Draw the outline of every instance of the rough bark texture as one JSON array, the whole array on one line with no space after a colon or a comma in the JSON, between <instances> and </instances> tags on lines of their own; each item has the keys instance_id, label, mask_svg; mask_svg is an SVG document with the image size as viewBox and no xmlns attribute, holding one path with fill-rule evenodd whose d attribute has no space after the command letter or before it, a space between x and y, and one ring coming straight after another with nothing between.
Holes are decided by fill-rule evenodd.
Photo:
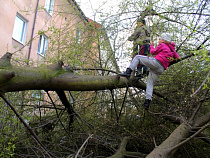
<instances>
[{"instance_id":1,"label":"rough bark texture","mask_svg":"<svg viewBox=\"0 0 210 158\"><path fill-rule=\"evenodd\" d=\"M163 143L156 147L154 149L146 158L168 158L172 153L171 148L178 144L182 141L183 141L183 139L187 137L189 133L189 129L190 129L188 125L184 123L181 123L171 134Z\"/></svg>"},{"instance_id":2,"label":"rough bark texture","mask_svg":"<svg viewBox=\"0 0 210 158\"><path fill-rule=\"evenodd\" d=\"M11 54L7 52L0 60L0 90L4 92L22 91L27 90L42 90L40 89L49 90L58 90L85 91L89 91L109 89L122 88L128 86L134 85L138 86L143 89L145 89L145 84L142 82L137 82L133 83L133 79L128 81L126 78L121 77L121 79L118 75L112 76L90 76L84 75L86 76L77 75L69 71L65 71L62 67L62 62L60 62L56 65L52 65L48 67L15 67L10 64Z\"/></svg>"},{"instance_id":3,"label":"rough bark texture","mask_svg":"<svg viewBox=\"0 0 210 158\"><path fill-rule=\"evenodd\" d=\"M119 147L119 148L115 154L107 158L120 158L125 156L126 152L126 145L127 143L129 138L128 137L124 137Z\"/></svg>"},{"instance_id":4,"label":"rough bark texture","mask_svg":"<svg viewBox=\"0 0 210 158\"><path fill-rule=\"evenodd\" d=\"M48 90L60 90L83 91L89 91L100 90L120 88L133 85L137 86L140 88L145 89L145 84L142 82L134 83L130 82L125 78L121 77L121 79L118 75L112 76L89 76L85 75L85 76L78 75L61 70L57 71L44 68L16 68L12 67L8 69L6 70L8 71L2 70L0 70L0 90L7 92L19 91L28 90L35 90L33 89L39 90L43 89ZM7 79L8 74L14 74L11 79Z\"/></svg>"}]
</instances>

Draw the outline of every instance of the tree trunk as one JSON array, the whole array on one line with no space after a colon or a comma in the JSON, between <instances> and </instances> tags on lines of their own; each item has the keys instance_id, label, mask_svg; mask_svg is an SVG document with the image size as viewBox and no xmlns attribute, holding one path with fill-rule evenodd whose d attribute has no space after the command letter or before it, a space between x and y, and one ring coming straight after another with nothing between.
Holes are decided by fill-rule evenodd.
<instances>
[{"instance_id":1,"label":"tree trunk","mask_svg":"<svg viewBox=\"0 0 210 158\"><path fill-rule=\"evenodd\" d=\"M154 148L154 149L149 155L148 154L146 158L166 158L170 157L171 154L172 156L173 150L172 152L171 148L178 144L182 141L183 141L183 139L187 137L189 133L189 126L187 124L183 123L181 123L171 134L165 141L158 146Z\"/></svg>"}]
</instances>

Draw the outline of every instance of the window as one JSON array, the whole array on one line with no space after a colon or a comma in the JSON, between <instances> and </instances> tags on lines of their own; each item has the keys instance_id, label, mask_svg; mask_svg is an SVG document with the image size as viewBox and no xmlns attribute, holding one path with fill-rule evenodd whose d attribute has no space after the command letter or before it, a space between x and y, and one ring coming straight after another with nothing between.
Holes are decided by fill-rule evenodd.
<instances>
[{"instance_id":1,"label":"window","mask_svg":"<svg viewBox=\"0 0 210 158\"><path fill-rule=\"evenodd\" d=\"M14 26L13 33L12 37L16 40L22 43L22 44L26 44L25 43L27 28L28 21L19 14L17 14L15 20Z\"/></svg>"},{"instance_id":2,"label":"window","mask_svg":"<svg viewBox=\"0 0 210 158\"><path fill-rule=\"evenodd\" d=\"M38 47L38 54L39 54L43 56L45 56L48 44L48 40L46 36L44 35L40 35Z\"/></svg>"},{"instance_id":3,"label":"window","mask_svg":"<svg viewBox=\"0 0 210 158\"><path fill-rule=\"evenodd\" d=\"M37 105L39 105L43 104L44 98L44 94L45 94L43 90L32 90L31 92L30 90L31 96L30 103Z\"/></svg>"},{"instance_id":4,"label":"window","mask_svg":"<svg viewBox=\"0 0 210 158\"><path fill-rule=\"evenodd\" d=\"M31 90L33 91L29 91L31 92L31 96L32 98L43 99L44 91L42 90Z\"/></svg>"},{"instance_id":5,"label":"window","mask_svg":"<svg viewBox=\"0 0 210 158\"><path fill-rule=\"evenodd\" d=\"M80 44L81 42L81 30L78 28L77 27L76 34L76 42Z\"/></svg>"},{"instance_id":6,"label":"window","mask_svg":"<svg viewBox=\"0 0 210 158\"><path fill-rule=\"evenodd\" d=\"M53 13L54 3L55 0L46 0L45 3L45 10L52 16Z\"/></svg>"}]
</instances>

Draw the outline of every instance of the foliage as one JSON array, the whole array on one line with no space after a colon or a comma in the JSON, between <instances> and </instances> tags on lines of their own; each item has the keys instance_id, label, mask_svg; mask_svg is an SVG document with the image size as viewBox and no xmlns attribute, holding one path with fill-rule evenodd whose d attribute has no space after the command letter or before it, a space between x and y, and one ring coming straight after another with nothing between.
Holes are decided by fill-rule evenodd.
<instances>
[{"instance_id":1,"label":"foliage","mask_svg":"<svg viewBox=\"0 0 210 158\"><path fill-rule=\"evenodd\" d=\"M13 112L9 109L8 108L5 104L5 103L1 101L0 106L0 122L1 126L0 139L0 156L3 157L9 157L7 158L14 156L16 146L16 142L19 135L17 129L19 129L19 120L14 116Z\"/></svg>"},{"instance_id":2,"label":"foliage","mask_svg":"<svg viewBox=\"0 0 210 158\"><path fill-rule=\"evenodd\" d=\"M79 153L80 157L107 157L114 154L123 137L129 136L130 140L127 146L127 151L140 152L146 154L150 153L154 147L154 142L157 146L162 143L178 125L176 121L171 121L168 116L173 116L184 121L188 120L192 115L196 108L198 103L202 100L202 106L196 116L197 119L209 112L209 97L205 98L205 93L209 86L209 78L198 92L194 96L195 91L200 87L209 73L209 41L204 42L209 36L208 32L209 28L208 24L209 16L207 1L152 1L123 0L119 7L117 14L105 13L101 17L101 22L111 42L113 50L107 47L104 40L100 40L104 32L92 25L83 25L80 20L75 24L65 23L59 30L57 26L48 27L47 33L51 34L47 59L49 63L54 63L62 59L66 65L71 65L74 69L88 67L118 70L114 65L113 58L117 58L126 57L126 61L131 53L131 45L126 41L127 37L134 27L135 19L146 9L152 9L157 13L149 14L145 17L153 33L152 37L155 42L159 34L166 31L171 33L177 46L178 53L183 56L193 53L196 54L192 58L182 61L168 68L159 78L155 91L159 92L166 97L164 98L154 95L150 111L145 111L142 105L143 104L145 91L137 88L126 88L110 90L87 92L66 91L65 93L76 114L74 118L74 123L70 123L70 114L68 113L55 92L39 91L27 91L8 94L7 98L12 102L16 109L27 122L29 126L35 133L51 155L58 157L74 157L90 134L94 134L88 141ZM45 153L42 148L38 145L31 133L24 128L8 107L2 100L1 104L0 121L1 125L0 142L0 150L1 157L27 157L31 156L38 157L44 157ZM174 157L209 157L208 153L210 145L198 139L194 139L189 142L177 150ZM73 73L82 74L107 75L113 75L113 73L106 73L103 71L86 71L78 70ZM75 33L77 29L86 35L79 42ZM54 12L58 17L62 18L67 16L60 12ZM123 64L118 61L118 63L122 68L128 65ZM205 130L205 135L209 137L209 130ZM64 10L67 8L62 8L59 10ZM42 30L39 34L43 34Z\"/></svg>"}]
</instances>

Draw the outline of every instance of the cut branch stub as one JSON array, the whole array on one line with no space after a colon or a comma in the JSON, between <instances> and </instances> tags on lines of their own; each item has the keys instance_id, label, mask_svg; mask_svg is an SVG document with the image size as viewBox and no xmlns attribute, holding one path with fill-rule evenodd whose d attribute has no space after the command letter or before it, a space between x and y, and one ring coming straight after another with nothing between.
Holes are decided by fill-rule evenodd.
<instances>
[{"instance_id":1,"label":"cut branch stub","mask_svg":"<svg viewBox=\"0 0 210 158\"><path fill-rule=\"evenodd\" d=\"M0 59L0 68L7 67L11 66L10 59L11 61L12 54L8 52L7 53L3 55Z\"/></svg>"},{"instance_id":2,"label":"cut branch stub","mask_svg":"<svg viewBox=\"0 0 210 158\"><path fill-rule=\"evenodd\" d=\"M15 77L15 72L11 71L4 70L0 70L0 85L1 85L9 81L14 77Z\"/></svg>"},{"instance_id":3,"label":"cut branch stub","mask_svg":"<svg viewBox=\"0 0 210 158\"><path fill-rule=\"evenodd\" d=\"M58 70L62 69L63 64L64 65L63 61L58 61L58 64L56 65L51 65L48 67L52 70Z\"/></svg>"}]
</instances>

